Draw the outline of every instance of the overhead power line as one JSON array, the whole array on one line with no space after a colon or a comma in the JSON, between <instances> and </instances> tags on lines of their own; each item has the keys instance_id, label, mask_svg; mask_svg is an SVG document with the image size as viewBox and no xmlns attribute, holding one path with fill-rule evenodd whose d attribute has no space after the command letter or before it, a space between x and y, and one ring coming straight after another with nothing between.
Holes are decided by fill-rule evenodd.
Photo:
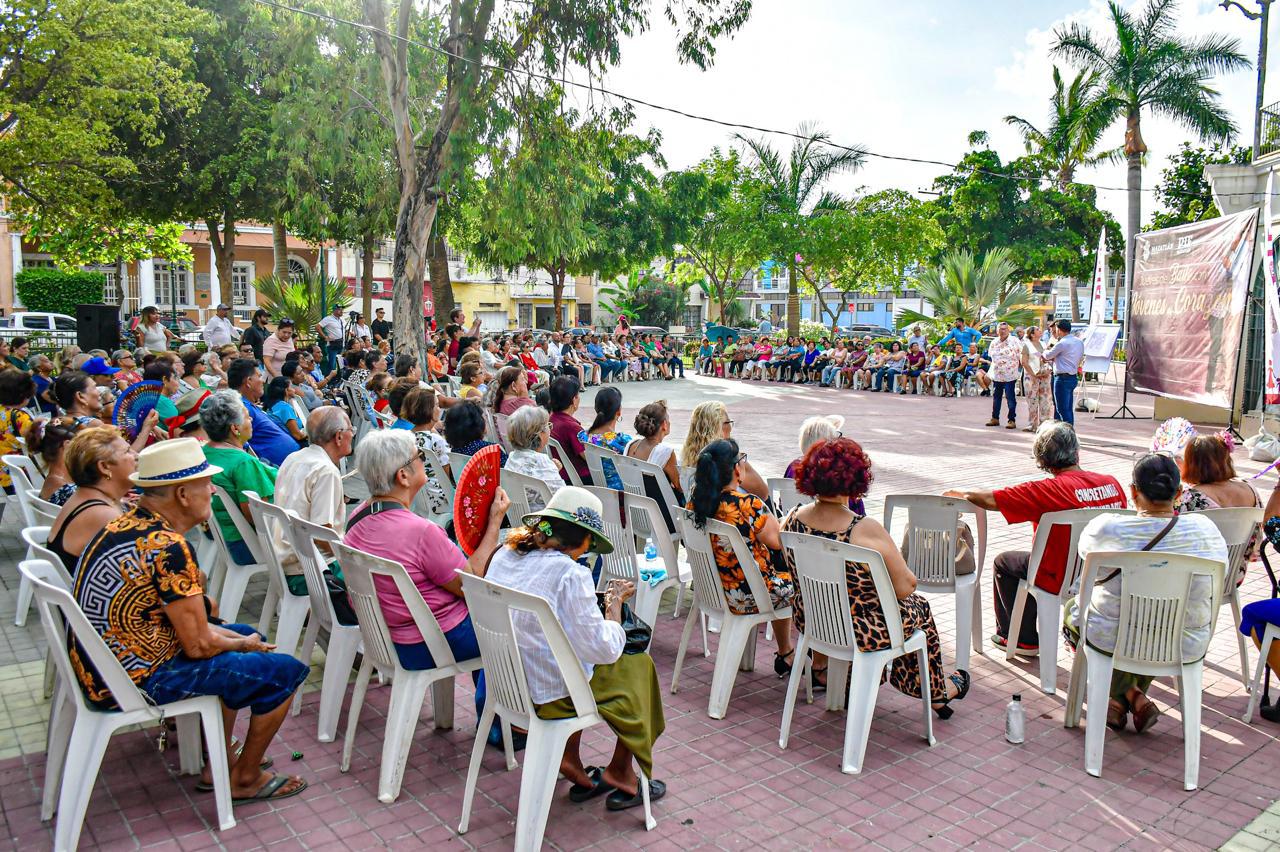
<instances>
[{"instance_id":1,"label":"overhead power line","mask_svg":"<svg viewBox=\"0 0 1280 852\"><path fill-rule=\"evenodd\" d=\"M261 5L355 28L380 35L485 69L518 75L584 90L657 111L730 129L783 137L800 141L816 141L825 146L842 151L853 152L875 159L913 164L938 166L954 171L963 171L1021 183L1031 180L1056 182L1046 175L1036 178L1020 177L936 159L883 153L858 146L844 145L828 139L816 139L796 132L722 119L624 94L599 85L586 83L530 70L499 65L469 58L436 45L427 44L362 22L338 17L327 13L292 6L271 0L253 0ZM1100 191L1129 193L1128 188L1072 181L1069 185L1093 188ZM1215 200L1210 195L1165 189L1166 194L1209 201ZM1254 192L1222 193L1220 197L1248 197L1260 200L1262 193ZM1140 193L1155 193L1155 188L1141 188Z\"/></svg>"}]
</instances>

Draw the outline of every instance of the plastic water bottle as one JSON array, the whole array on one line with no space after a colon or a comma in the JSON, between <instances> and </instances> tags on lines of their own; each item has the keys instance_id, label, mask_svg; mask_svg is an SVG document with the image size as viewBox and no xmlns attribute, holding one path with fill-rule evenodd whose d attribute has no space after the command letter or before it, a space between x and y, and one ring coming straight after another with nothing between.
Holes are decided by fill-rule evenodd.
<instances>
[{"instance_id":1,"label":"plastic water bottle","mask_svg":"<svg viewBox=\"0 0 1280 852\"><path fill-rule=\"evenodd\" d=\"M644 554L647 562L652 562L656 560L658 556L658 551L656 545L652 536L648 536L646 539Z\"/></svg>"},{"instance_id":2,"label":"plastic water bottle","mask_svg":"<svg viewBox=\"0 0 1280 852\"><path fill-rule=\"evenodd\" d=\"M1022 744L1025 739L1025 715L1020 694L1014 694L1006 709L1005 734L1007 741L1013 744Z\"/></svg>"}]
</instances>

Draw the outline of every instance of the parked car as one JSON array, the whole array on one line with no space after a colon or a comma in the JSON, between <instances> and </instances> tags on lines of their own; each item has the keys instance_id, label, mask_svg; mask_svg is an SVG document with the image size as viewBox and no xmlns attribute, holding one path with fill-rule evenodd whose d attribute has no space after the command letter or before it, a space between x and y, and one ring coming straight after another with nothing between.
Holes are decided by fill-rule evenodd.
<instances>
[{"instance_id":1,"label":"parked car","mask_svg":"<svg viewBox=\"0 0 1280 852\"><path fill-rule=\"evenodd\" d=\"M897 337L898 333L881 325L869 324L853 324L844 326L838 326L838 330L842 336L857 337L870 336L874 338L889 337Z\"/></svg>"},{"instance_id":2,"label":"parked car","mask_svg":"<svg viewBox=\"0 0 1280 852\"><path fill-rule=\"evenodd\" d=\"M68 315L56 313L22 311L0 318L0 330L10 337L32 332L56 332L75 333L77 328L76 320Z\"/></svg>"}]
</instances>

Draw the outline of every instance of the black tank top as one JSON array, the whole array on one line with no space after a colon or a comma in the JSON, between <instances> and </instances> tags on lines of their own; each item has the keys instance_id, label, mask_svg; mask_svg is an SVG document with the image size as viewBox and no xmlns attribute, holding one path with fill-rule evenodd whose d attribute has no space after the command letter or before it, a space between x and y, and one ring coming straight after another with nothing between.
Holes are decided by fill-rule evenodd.
<instances>
[{"instance_id":1,"label":"black tank top","mask_svg":"<svg viewBox=\"0 0 1280 852\"><path fill-rule=\"evenodd\" d=\"M70 513L56 534L48 540L47 547L50 551L57 555L70 575L74 577L79 555L69 553L63 546L63 537L66 530L78 515L87 508L99 505L106 506L110 505L106 500L91 499L77 507Z\"/></svg>"}]
</instances>

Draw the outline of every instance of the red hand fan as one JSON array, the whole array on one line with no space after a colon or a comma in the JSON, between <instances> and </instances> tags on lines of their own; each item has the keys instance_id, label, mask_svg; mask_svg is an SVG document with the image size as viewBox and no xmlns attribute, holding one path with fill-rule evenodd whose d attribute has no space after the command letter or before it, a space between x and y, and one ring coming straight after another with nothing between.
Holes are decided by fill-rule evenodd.
<instances>
[{"instance_id":1,"label":"red hand fan","mask_svg":"<svg viewBox=\"0 0 1280 852\"><path fill-rule=\"evenodd\" d=\"M454 510L455 535L460 548L469 556L477 549L487 527L490 509L500 483L501 459L501 448L495 444L486 447L474 454L464 467L456 482Z\"/></svg>"}]
</instances>

